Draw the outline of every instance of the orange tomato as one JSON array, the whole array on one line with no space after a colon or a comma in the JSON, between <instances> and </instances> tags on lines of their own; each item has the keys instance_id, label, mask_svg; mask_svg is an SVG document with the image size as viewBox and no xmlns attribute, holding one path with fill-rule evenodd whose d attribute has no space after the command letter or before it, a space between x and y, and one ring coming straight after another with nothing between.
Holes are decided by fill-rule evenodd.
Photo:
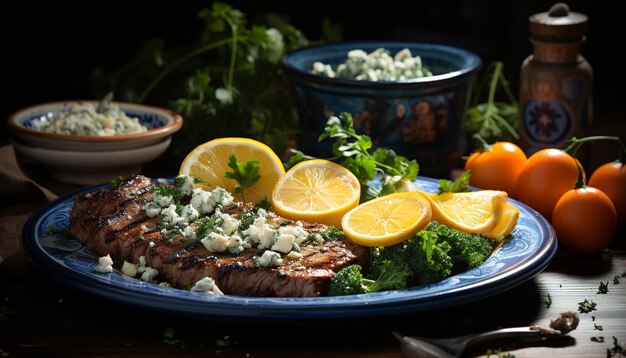
<instances>
[{"instance_id":1,"label":"orange tomato","mask_svg":"<svg viewBox=\"0 0 626 358\"><path fill-rule=\"evenodd\" d=\"M592 187L584 187L570 190L561 197L556 204L552 216L552 224L556 232L560 244L574 252L588 254L596 253L608 247L615 234L617 223L617 214L610 198L600 190Z\"/></svg>"},{"instance_id":2,"label":"orange tomato","mask_svg":"<svg viewBox=\"0 0 626 358\"><path fill-rule=\"evenodd\" d=\"M626 165L618 161L614 162L601 165L593 172L589 179L588 185L599 189L609 197L613 203L617 212L619 224L626 226Z\"/></svg>"},{"instance_id":3,"label":"orange tomato","mask_svg":"<svg viewBox=\"0 0 626 358\"><path fill-rule=\"evenodd\" d=\"M583 171L583 182L584 180L584 170L580 162L563 150L550 148L537 151L528 158L518 177L517 190L518 199L523 202L529 205L540 213L547 219L551 219L553 210L557 202L561 197L565 193L573 187L578 177L578 172L577 163Z\"/></svg>"},{"instance_id":4,"label":"orange tomato","mask_svg":"<svg viewBox=\"0 0 626 358\"><path fill-rule=\"evenodd\" d=\"M518 176L527 159L525 153L515 144L508 142L498 142L489 146L487 150L473 153L466 161L464 169L471 171L470 181L470 185L483 189L499 190L507 192L508 196L512 198L517 198L517 186Z\"/></svg>"}]
</instances>

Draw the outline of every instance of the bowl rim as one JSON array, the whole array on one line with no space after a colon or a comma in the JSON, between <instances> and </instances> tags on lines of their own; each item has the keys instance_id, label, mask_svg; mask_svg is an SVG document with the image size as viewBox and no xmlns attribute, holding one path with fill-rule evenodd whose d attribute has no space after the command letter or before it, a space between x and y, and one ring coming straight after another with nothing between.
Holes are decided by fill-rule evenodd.
<instances>
[{"instance_id":1,"label":"bowl rim","mask_svg":"<svg viewBox=\"0 0 626 358\"><path fill-rule=\"evenodd\" d=\"M90 99L85 100L68 100L47 102L31 105L15 111L10 114L7 119L8 130L14 134L20 136L25 136L33 138L43 138L51 140L60 140L74 142L84 142L111 143L123 141L129 141L150 138L156 138L172 134L178 131L182 128L183 121L182 116L172 110L160 106L120 101L111 101L121 107L131 108L134 107L140 110L154 112L159 112L167 117L171 118L170 123L158 128L151 129L146 132L104 136L72 134L49 133L43 131L26 128L22 126L18 123L18 119L27 112L47 108L45 107L65 105L75 103L98 103L101 101Z\"/></svg>"},{"instance_id":2,"label":"bowl rim","mask_svg":"<svg viewBox=\"0 0 626 358\"><path fill-rule=\"evenodd\" d=\"M468 76L471 74L481 65L482 61L478 55L471 51L457 46L440 43L390 40L363 40L359 41L346 41L303 47L289 51L283 55L280 62L284 69L294 75L303 79L321 84L349 87L388 88L411 87L418 85L428 85L439 82L443 82ZM384 80L378 81L360 80L340 78L331 78L306 71L295 66L288 61L299 54L305 52L313 52L334 47L351 47L355 49L366 47L369 48L375 48L386 47L383 45L395 47L424 47L431 48L461 55L467 58L466 66L458 70L442 74L425 77L394 81L388 81Z\"/></svg>"}]
</instances>

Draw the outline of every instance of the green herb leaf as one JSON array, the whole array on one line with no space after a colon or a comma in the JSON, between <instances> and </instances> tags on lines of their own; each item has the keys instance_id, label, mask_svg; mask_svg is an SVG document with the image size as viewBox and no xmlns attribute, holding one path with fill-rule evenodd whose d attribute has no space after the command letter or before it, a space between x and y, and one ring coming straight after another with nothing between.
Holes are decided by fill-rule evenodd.
<instances>
[{"instance_id":1,"label":"green herb leaf","mask_svg":"<svg viewBox=\"0 0 626 358\"><path fill-rule=\"evenodd\" d=\"M230 172L226 172L225 176L236 181L239 185L235 187L235 191L242 194L245 202L245 194L244 189L251 187L257 183L261 177L259 173L260 167L260 162L257 160L250 160L243 163L238 161L235 155L230 155L228 166L234 171Z\"/></svg>"},{"instance_id":2,"label":"green herb leaf","mask_svg":"<svg viewBox=\"0 0 626 358\"><path fill-rule=\"evenodd\" d=\"M584 301L578 303L578 311L581 313L587 313L598 310L596 308L597 304L596 302L585 299Z\"/></svg>"},{"instance_id":3,"label":"green herb leaf","mask_svg":"<svg viewBox=\"0 0 626 358\"><path fill-rule=\"evenodd\" d=\"M601 281L599 285L597 294L604 294L608 293L608 280L606 283Z\"/></svg>"},{"instance_id":4,"label":"green herb leaf","mask_svg":"<svg viewBox=\"0 0 626 358\"><path fill-rule=\"evenodd\" d=\"M439 180L439 194L447 192L457 193L460 192L469 192L469 187L470 171L464 171L462 175L457 178L454 182L448 180L442 179Z\"/></svg>"}]
</instances>

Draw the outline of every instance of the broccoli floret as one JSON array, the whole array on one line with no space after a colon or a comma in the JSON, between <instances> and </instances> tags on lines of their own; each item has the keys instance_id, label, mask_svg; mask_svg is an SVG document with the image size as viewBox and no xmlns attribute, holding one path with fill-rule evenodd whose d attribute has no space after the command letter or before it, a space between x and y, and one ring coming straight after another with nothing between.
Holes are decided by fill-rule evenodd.
<instances>
[{"instance_id":1,"label":"broccoli floret","mask_svg":"<svg viewBox=\"0 0 626 358\"><path fill-rule=\"evenodd\" d=\"M437 236L439 241L444 241L448 242L451 248L448 254L455 263L463 263L467 264L467 268L473 268L481 265L491 253L493 249L492 245L489 240L483 236L476 234L471 234L451 228L433 221L427 226L426 231L433 233Z\"/></svg>"},{"instance_id":2,"label":"broccoli floret","mask_svg":"<svg viewBox=\"0 0 626 358\"><path fill-rule=\"evenodd\" d=\"M413 253L413 259L409 261L412 270L415 278L418 284L422 284L429 283L441 280L451 275L453 264L453 260L448 254L451 248L448 242L440 240L437 235L426 230L423 230L418 232L412 241Z\"/></svg>"},{"instance_id":3,"label":"broccoli floret","mask_svg":"<svg viewBox=\"0 0 626 358\"><path fill-rule=\"evenodd\" d=\"M382 263L380 275L374 280L365 278L362 273L362 266L354 264L341 269L331 280L328 295L332 296L347 295L375 292L389 290L406 288L406 279L410 272L408 269L399 269L393 266L392 262L388 260Z\"/></svg>"},{"instance_id":4,"label":"broccoli floret","mask_svg":"<svg viewBox=\"0 0 626 358\"><path fill-rule=\"evenodd\" d=\"M491 253L493 249L492 243L481 235L466 233L431 221L427 228L420 231L412 238L398 244L385 247L375 247L370 249L370 264L366 275L363 275L361 266L351 265L338 272L331 281L329 295L344 295L405 288L410 285L426 284L444 279L455 273L481 265Z\"/></svg>"},{"instance_id":5,"label":"broccoli floret","mask_svg":"<svg viewBox=\"0 0 626 358\"><path fill-rule=\"evenodd\" d=\"M376 247L371 250L370 277L375 277L380 275L382 266L385 261L391 261L393 267L399 270L408 270L409 274L407 278L410 284L422 284L436 281L450 276L453 264L452 260L448 254L450 250L450 246L447 242L439 240L437 236L427 231L423 230L417 233L415 237L398 244L386 247Z\"/></svg>"}]
</instances>

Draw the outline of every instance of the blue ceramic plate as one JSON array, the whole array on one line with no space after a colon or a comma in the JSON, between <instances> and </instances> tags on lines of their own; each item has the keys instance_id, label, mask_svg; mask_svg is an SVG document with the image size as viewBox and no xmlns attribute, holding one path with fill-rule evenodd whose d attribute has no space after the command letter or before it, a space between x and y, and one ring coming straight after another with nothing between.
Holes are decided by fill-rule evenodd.
<instances>
[{"instance_id":1,"label":"blue ceramic plate","mask_svg":"<svg viewBox=\"0 0 626 358\"><path fill-rule=\"evenodd\" d=\"M22 246L35 266L62 283L85 292L115 301L170 313L197 317L242 320L305 320L378 316L429 310L479 300L507 290L535 276L549 264L557 249L557 240L553 229L541 215L522 203L511 201L521 211L518 225L502 247L496 250L483 265L435 283L406 289L349 296L309 298L265 298L224 295L218 296L159 286L128 277L118 272L102 274L93 271L99 257L85 246L60 234L51 233L50 227L62 229L69 227L69 214L76 192L49 204L33 215L25 225L22 236ZM435 179L419 178L414 183L420 188L427 191L436 191L438 183ZM79 192L97 190L105 185L83 189Z\"/></svg>"}]
</instances>

